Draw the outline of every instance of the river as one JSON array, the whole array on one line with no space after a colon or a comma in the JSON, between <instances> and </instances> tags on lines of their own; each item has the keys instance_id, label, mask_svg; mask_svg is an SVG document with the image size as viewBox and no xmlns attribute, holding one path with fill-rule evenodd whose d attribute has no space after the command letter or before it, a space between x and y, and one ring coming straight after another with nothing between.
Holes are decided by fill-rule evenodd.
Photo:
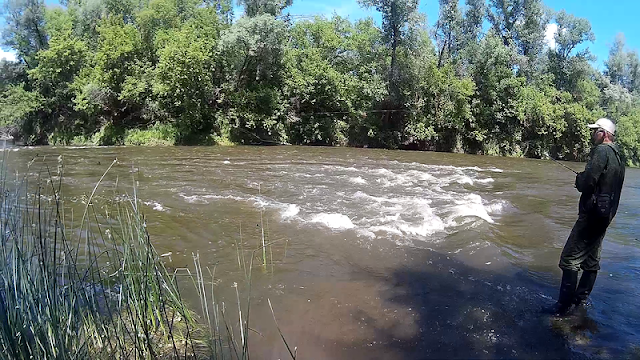
<instances>
[{"instance_id":1,"label":"river","mask_svg":"<svg viewBox=\"0 0 640 360\"><path fill-rule=\"evenodd\" d=\"M243 278L239 258L260 245L264 228L268 265L263 269L261 251L254 261L249 345L254 359L287 358L287 351L279 337L266 299L271 300L278 323L289 344L296 347L301 359L528 358L618 358L628 354L633 344L640 344L640 220L640 170L628 169L619 212L608 231L602 253L602 267L587 314L557 322L539 313L540 307L554 303L560 279L558 257L577 215L578 192L574 189L574 174L549 161L440 153L363 149L280 146L276 147L195 147L13 148L8 152L9 168L20 173L36 154L54 166L61 154L64 163L63 196L72 204L89 192L115 157L119 161L107 175L98 196L107 196L114 183L129 192L135 182L137 196L142 200L152 241L170 267L179 268L192 265L192 254L199 253L204 266L216 267L217 290L233 304L232 284ZM585 164L567 163L571 167L580 171Z\"/></svg>"}]
</instances>

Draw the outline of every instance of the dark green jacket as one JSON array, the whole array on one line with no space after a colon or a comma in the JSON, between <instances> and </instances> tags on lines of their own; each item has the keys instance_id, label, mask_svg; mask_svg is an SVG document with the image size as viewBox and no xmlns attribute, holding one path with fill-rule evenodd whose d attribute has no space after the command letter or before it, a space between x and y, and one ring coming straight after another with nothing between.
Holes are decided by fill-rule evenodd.
<instances>
[{"instance_id":1,"label":"dark green jacket","mask_svg":"<svg viewBox=\"0 0 640 360\"><path fill-rule=\"evenodd\" d=\"M581 214L592 215L597 216L596 206L598 197L602 195L609 196L610 200L608 215L610 222L616 214L619 202L625 174L625 164L621 161L620 151L615 144L608 143L598 145L591 150L585 170L577 175L575 185L578 190L582 193L580 200L579 210Z\"/></svg>"}]
</instances>

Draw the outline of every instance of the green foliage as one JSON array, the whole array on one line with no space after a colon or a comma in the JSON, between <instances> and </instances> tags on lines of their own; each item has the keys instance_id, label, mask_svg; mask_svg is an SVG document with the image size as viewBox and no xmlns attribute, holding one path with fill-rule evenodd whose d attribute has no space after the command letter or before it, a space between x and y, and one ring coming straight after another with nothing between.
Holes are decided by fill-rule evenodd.
<instances>
[{"instance_id":1,"label":"green foliage","mask_svg":"<svg viewBox=\"0 0 640 360\"><path fill-rule=\"evenodd\" d=\"M249 17L253 17L265 14L273 16L279 16L284 9L292 4L292 0L241 0L237 2L244 6L245 11L245 15Z\"/></svg>"},{"instance_id":2,"label":"green foliage","mask_svg":"<svg viewBox=\"0 0 640 360\"><path fill-rule=\"evenodd\" d=\"M609 58L605 63L606 69L605 73L610 79L612 83L622 86L631 92L635 91L640 92L640 59L637 51L626 50L624 34L618 34L613 45L610 50Z\"/></svg>"},{"instance_id":3,"label":"green foliage","mask_svg":"<svg viewBox=\"0 0 640 360\"><path fill-rule=\"evenodd\" d=\"M24 129L28 129L30 134L43 134L42 125L38 120L37 113L42 109L43 103L43 99L38 93L26 91L22 85L13 85L3 92L0 98L0 129L4 135L14 135L18 132ZM33 137L28 139L27 143L38 143L37 138Z\"/></svg>"},{"instance_id":4,"label":"green foliage","mask_svg":"<svg viewBox=\"0 0 640 360\"><path fill-rule=\"evenodd\" d=\"M417 142L440 151L449 151L460 150L462 138L475 136L474 129L475 125L471 109L471 98L475 92L475 85L472 79L456 77L453 66L449 65L438 68L437 60L432 56L426 56L417 61L414 75L419 81L414 90L415 96L410 107L412 111L406 126L406 132L410 142Z\"/></svg>"},{"instance_id":5,"label":"green foliage","mask_svg":"<svg viewBox=\"0 0 640 360\"><path fill-rule=\"evenodd\" d=\"M221 33L217 66L219 77L223 82L220 88L220 96L214 101L221 113L216 115L218 127L229 132L231 141L238 143L279 143L286 142L284 121L285 115L285 104L282 92L285 65L283 61L287 31L286 24L270 15L265 14L254 17L243 17L229 28Z\"/></svg>"},{"instance_id":6,"label":"green foliage","mask_svg":"<svg viewBox=\"0 0 640 360\"><path fill-rule=\"evenodd\" d=\"M460 1L452 0L440 0L440 11L439 18L436 24L436 39L438 43L438 66L441 67L447 60L457 60L458 52L460 51L464 41L463 34L463 22L462 15L458 7Z\"/></svg>"},{"instance_id":7,"label":"green foliage","mask_svg":"<svg viewBox=\"0 0 640 360\"><path fill-rule=\"evenodd\" d=\"M17 52L17 56L30 68L34 68L37 64L36 55L39 51L47 48L47 37L45 31L45 5L43 0L9 0L3 3L6 25L2 35L3 41L3 45L11 47Z\"/></svg>"},{"instance_id":8,"label":"green foliage","mask_svg":"<svg viewBox=\"0 0 640 360\"><path fill-rule=\"evenodd\" d=\"M567 127L567 123L564 116L563 100L567 98L568 94L560 92L549 84L540 84L537 86L527 86L523 87L519 95L517 104L518 118L523 129L522 137L524 145L524 155L534 157L544 157L547 152L558 142L558 138L564 133Z\"/></svg>"},{"instance_id":9,"label":"green foliage","mask_svg":"<svg viewBox=\"0 0 640 360\"><path fill-rule=\"evenodd\" d=\"M626 115L619 118L617 125L617 140L620 144L623 150L628 165L633 166L640 166L640 104Z\"/></svg>"},{"instance_id":10,"label":"green foliage","mask_svg":"<svg viewBox=\"0 0 640 360\"><path fill-rule=\"evenodd\" d=\"M24 65L18 62L8 61L3 58L0 62L0 92L5 92L8 88L17 84L23 84L27 82L28 78L26 69Z\"/></svg>"},{"instance_id":11,"label":"green foliage","mask_svg":"<svg viewBox=\"0 0 640 360\"><path fill-rule=\"evenodd\" d=\"M91 138L91 143L102 146L107 146L120 145L124 144L125 133L124 129L120 127L116 127L114 124L109 122L102 126L98 132L94 134Z\"/></svg>"},{"instance_id":12,"label":"green foliage","mask_svg":"<svg viewBox=\"0 0 640 360\"><path fill-rule=\"evenodd\" d=\"M380 25L370 18L353 21L339 17L298 20L282 14L291 0L243 0L244 16L234 20L231 0L128 0L64 1L65 7L48 7L40 0L10 0L5 6L7 29L3 35L4 44L15 48L20 62L0 62L0 119L3 133L15 135L30 144L250 144L292 144L339 145L440 150L486 154L539 157L551 155L568 159L583 159L589 151L589 133L585 125L604 115L620 122L620 142L630 163L638 163L637 110L640 106L640 60L637 52L627 49L622 34L616 39L602 73L594 68L587 45L595 38L589 21L564 12L547 12L541 0L466 0L463 8L460 1L442 0L435 28L429 30L415 0L361 0L360 4L382 13ZM544 46L545 29L550 22L556 23L555 46ZM485 20L491 27L483 32Z\"/></svg>"},{"instance_id":13,"label":"green foliage","mask_svg":"<svg viewBox=\"0 0 640 360\"><path fill-rule=\"evenodd\" d=\"M72 31L70 27L62 27L54 32L49 42L49 48L39 52L36 57L38 61L38 66L28 72L31 85L44 99L43 111L40 115L44 131L48 133L57 132L71 135L74 131L78 116L73 106L74 94L72 85L76 77L86 64L88 53L87 47L83 41L72 35Z\"/></svg>"},{"instance_id":14,"label":"green foliage","mask_svg":"<svg viewBox=\"0 0 640 360\"><path fill-rule=\"evenodd\" d=\"M331 20L321 18L297 23L291 30L291 40L285 56L286 72L289 76L285 80L285 96L291 100L288 119L288 136L291 142L298 144L347 145L349 125L358 122L359 115L355 114L359 99L366 100L361 92L367 90L368 82L358 77L354 67L368 65L364 63L356 64L343 53L347 51L358 51L354 48L361 39L351 42L341 34L348 33L355 38L362 36L361 31L338 16Z\"/></svg>"},{"instance_id":15,"label":"green foliage","mask_svg":"<svg viewBox=\"0 0 640 360\"><path fill-rule=\"evenodd\" d=\"M164 146L173 145L176 143L176 131L174 127L167 124L156 123L146 129L132 129L127 131L124 141L124 145L128 145L141 146L139 145L149 146L166 145Z\"/></svg>"},{"instance_id":16,"label":"green foliage","mask_svg":"<svg viewBox=\"0 0 640 360\"><path fill-rule=\"evenodd\" d=\"M418 0L358 0L362 6L375 8L382 16L382 38L391 52L390 59L388 84L389 92L389 104L386 108L391 107L391 110L398 110L399 105L403 102L401 90L401 63L399 59L403 52L412 49L416 44L415 37L412 36L416 29L421 25L419 20L421 20L417 13L418 4ZM396 119L391 125L391 131L398 128L399 123Z\"/></svg>"},{"instance_id":17,"label":"green foliage","mask_svg":"<svg viewBox=\"0 0 640 360\"><path fill-rule=\"evenodd\" d=\"M181 29L177 29L168 33L168 39L158 53L159 57L156 67L152 90L158 101L161 108L174 120L177 133L176 142L183 144L198 143L202 136L206 137L211 133L214 127L215 119L212 108L215 103L215 90L214 75L216 55L217 29L215 13L207 23L207 27L203 27L201 22L195 20L187 22Z\"/></svg>"}]
</instances>

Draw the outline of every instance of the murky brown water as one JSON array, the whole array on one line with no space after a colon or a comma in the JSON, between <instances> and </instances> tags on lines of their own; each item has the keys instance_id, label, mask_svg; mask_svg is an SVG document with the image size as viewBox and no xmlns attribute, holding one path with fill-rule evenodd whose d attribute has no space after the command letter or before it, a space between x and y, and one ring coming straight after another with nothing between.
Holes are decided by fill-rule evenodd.
<instances>
[{"instance_id":1,"label":"murky brown water","mask_svg":"<svg viewBox=\"0 0 640 360\"><path fill-rule=\"evenodd\" d=\"M255 359L287 358L287 352L278 335L266 299L271 299L280 326L289 343L297 347L300 359L559 358L590 356L617 358L640 341L640 286L636 285L640 269L640 171L629 168L618 216L609 230L603 250L601 271L586 317L553 323L539 313L540 306L551 304L559 281L558 256L578 213L574 175L552 162L453 154L340 148L291 147L172 148L22 148L10 152L9 167L20 172L35 155L46 155L53 167L61 154L65 163L64 194L71 203L88 193L114 158L120 161L105 178L105 189L113 186L117 179L123 189L137 180L138 196L144 201L150 235L159 252L168 254L172 268L191 265L193 253L200 253L204 265L216 266L219 293L235 302L231 285L243 278L236 248L241 245L248 261L250 250L259 247L262 223L268 242L274 242L267 253L270 266L253 269L250 348ZM577 171L585 165L571 164Z\"/></svg>"}]
</instances>

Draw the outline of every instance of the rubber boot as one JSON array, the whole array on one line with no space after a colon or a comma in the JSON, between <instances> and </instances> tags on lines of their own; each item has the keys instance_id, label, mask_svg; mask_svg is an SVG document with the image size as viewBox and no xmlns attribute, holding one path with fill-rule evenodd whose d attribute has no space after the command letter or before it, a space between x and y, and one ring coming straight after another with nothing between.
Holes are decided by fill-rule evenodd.
<instances>
[{"instance_id":1,"label":"rubber boot","mask_svg":"<svg viewBox=\"0 0 640 360\"><path fill-rule=\"evenodd\" d=\"M552 306L544 310L556 317L566 316L573 305L575 298L576 287L578 282L578 271L567 270L563 270L562 282L561 283L560 290L557 302Z\"/></svg>"},{"instance_id":2,"label":"rubber boot","mask_svg":"<svg viewBox=\"0 0 640 360\"><path fill-rule=\"evenodd\" d=\"M593 289L597 276L598 271L584 271L580 279L575 295L574 303L578 306L582 306L585 305L588 298Z\"/></svg>"}]
</instances>

